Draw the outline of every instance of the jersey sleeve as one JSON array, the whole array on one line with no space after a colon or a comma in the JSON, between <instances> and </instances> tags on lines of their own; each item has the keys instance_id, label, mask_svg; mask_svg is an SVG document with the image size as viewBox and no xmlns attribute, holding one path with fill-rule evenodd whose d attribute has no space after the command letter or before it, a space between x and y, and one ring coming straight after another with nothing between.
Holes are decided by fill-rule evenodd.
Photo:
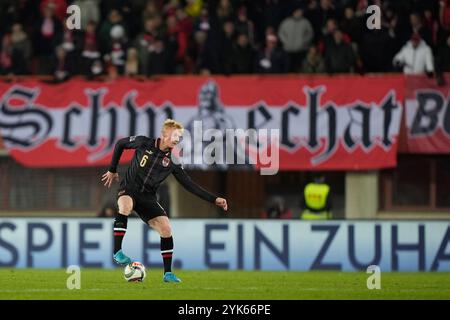
<instances>
[{"instance_id":1,"label":"jersey sleeve","mask_svg":"<svg viewBox=\"0 0 450 320\"><path fill-rule=\"evenodd\" d=\"M109 169L108 171L112 172L113 173L117 172L117 167L124 149L136 149L140 147L151 140L151 139L148 138L144 136L131 136L129 137L123 138L117 141L116 145L115 146L114 151Z\"/></svg>"},{"instance_id":2,"label":"jersey sleeve","mask_svg":"<svg viewBox=\"0 0 450 320\"><path fill-rule=\"evenodd\" d=\"M217 197L203 188L191 179L181 165L174 165L174 169L172 173L176 179L185 189L204 200L209 202L214 203Z\"/></svg>"}]
</instances>

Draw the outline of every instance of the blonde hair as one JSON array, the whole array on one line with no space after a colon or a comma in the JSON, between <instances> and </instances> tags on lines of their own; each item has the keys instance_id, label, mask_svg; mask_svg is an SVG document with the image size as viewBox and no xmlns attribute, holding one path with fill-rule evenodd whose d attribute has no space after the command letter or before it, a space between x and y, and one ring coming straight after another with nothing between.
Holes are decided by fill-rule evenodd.
<instances>
[{"instance_id":1,"label":"blonde hair","mask_svg":"<svg viewBox=\"0 0 450 320\"><path fill-rule=\"evenodd\" d=\"M176 121L172 119L166 119L163 125L162 130L163 131L167 130L168 129L179 129L183 131L184 129L183 125L179 122Z\"/></svg>"}]
</instances>

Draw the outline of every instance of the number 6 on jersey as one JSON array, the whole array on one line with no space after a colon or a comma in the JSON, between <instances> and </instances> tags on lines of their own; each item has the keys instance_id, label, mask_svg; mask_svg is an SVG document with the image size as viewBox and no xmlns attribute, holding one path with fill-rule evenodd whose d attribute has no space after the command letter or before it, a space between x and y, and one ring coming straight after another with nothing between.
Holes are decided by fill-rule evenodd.
<instances>
[{"instance_id":1,"label":"number 6 on jersey","mask_svg":"<svg viewBox=\"0 0 450 320\"><path fill-rule=\"evenodd\" d=\"M143 167L145 166L148 159L148 155L144 155L141 160L140 162L140 166Z\"/></svg>"}]
</instances>

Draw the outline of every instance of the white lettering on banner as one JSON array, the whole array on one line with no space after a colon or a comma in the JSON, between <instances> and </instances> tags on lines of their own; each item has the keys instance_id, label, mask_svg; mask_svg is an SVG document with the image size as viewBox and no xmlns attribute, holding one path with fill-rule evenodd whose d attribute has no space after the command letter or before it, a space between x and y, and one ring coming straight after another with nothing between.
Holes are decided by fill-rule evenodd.
<instances>
[{"instance_id":1,"label":"white lettering on banner","mask_svg":"<svg viewBox=\"0 0 450 320\"><path fill-rule=\"evenodd\" d=\"M177 254L173 257L176 268L189 269L300 270L334 270L353 271L366 270L369 265L377 265L384 271L450 271L450 222L400 222L380 221L374 222L332 221L321 223L302 221L278 221L214 220L174 219L173 230L176 235ZM76 219L0 218L0 267L29 268L65 268L69 266L115 268L111 257L112 245L112 232L110 222L100 219ZM129 255L142 262L151 269L162 267L160 253L160 240L157 234L139 221L129 221L128 232L122 247Z\"/></svg>"}]
</instances>

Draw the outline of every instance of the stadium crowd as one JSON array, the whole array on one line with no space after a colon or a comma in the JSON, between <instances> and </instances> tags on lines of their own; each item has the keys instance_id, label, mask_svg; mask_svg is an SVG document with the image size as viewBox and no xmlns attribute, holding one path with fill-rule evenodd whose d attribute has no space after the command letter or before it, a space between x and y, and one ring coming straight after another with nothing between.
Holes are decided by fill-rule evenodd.
<instances>
[{"instance_id":1,"label":"stadium crowd","mask_svg":"<svg viewBox=\"0 0 450 320\"><path fill-rule=\"evenodd\" d=\"M64 80L74 75L84 75L90 78L106 75L113 77L121 75L134 76L151 76L163 74L216 74L349 73L402 72L418 74L450 72L450 0L257 0L168 0L2 0L0 6L1 36L0 70L2 75L54 75L57 80ZM81 30L68 30L65 22L67 5L76 4L81 8ZM372 3L381 7L381 30L369 30L366 25L367 18L366 7Z\"/></svg>"}]
</instances>

